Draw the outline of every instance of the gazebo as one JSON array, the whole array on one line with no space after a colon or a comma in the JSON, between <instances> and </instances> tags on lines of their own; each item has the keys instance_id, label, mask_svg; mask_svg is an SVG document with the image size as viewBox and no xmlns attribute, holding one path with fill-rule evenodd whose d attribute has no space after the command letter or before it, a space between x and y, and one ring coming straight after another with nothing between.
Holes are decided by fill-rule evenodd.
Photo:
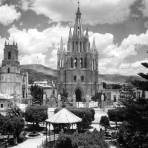
<instances>
[{"instance_id":1,"label":"gazebo","mask_svg":"<svg viewBox=\"0 0 148 148\"><path fill-rule=\"evenodd\" d=\"M78 123L82 121L82 119L77 116L65 108L62 109L55 114L44 122L46 122L46 129L48 124L49 126L49 131L50 129L50 124L54 125L53 126L54 128L56 124L59 128L65 130L63 129L64 125L69 125L69 129L71 125ZM55 132L54 133L54 140L55 138ZM55 129L53 130L55 131Z\"/></svg>"}]
</instances>

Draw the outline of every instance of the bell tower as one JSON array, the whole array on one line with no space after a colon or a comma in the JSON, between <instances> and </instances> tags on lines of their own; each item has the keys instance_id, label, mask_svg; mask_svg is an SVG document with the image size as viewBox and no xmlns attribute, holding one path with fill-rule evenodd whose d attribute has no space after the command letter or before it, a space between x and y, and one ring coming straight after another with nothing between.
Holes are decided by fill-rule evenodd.
<instances>
[{"instance_id":1,"label":"bell tower","mask_svg":"<svg viewBox=\"0 0 148 148\"><path fill-rule=\"evenodd\" d=\"M2 61L2 65L1 72L4 73L20 73L20 64L18 60L18 50L17 43L14 42L11 44L10 45L8 41L8 44L5 40L4 55L4 57Z\"/></svg>"},{"instance_id":2,"label":"bell tower","mask_svg":"<svg viewBox=\"0 0 148 148\"><path fill-rule=\"evenodd\" d=\"M18 60L18 48L17 43L13 42L14 43L10 43L6 41L5 40L4 51L4 56L2 62L0 77L0 89L1 93L6 94L8 94L16 97L17 95L19 99L21 99L22 93L22 76L20 72L20 64Z\"/></svg>"}]
</instances>

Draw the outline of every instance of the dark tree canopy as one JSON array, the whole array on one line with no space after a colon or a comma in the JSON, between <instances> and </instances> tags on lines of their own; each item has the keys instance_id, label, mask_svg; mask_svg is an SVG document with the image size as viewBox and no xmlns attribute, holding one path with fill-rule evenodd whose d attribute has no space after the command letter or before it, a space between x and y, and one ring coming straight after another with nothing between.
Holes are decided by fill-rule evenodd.
<instances>
[{"instance_id":1,"label":"dark tree canopy","mask_svg":"<svg viewBox=\"0 0 148 148\"><path fill-rule=\"evenodd\" d=\"M107 116L102 116L100 120L100 125L104 126L105 128L105 129L109 127L110 126L109 119Z\"/></svg>"},{"instance_id":2,"label":"dark tree canopy","mask_svg":"<svg viewBox=\"0 0 148 148\"><path fill-rule=\"evenodd\" d=\"M37 85L31 85L31 88L30 89L32 97L33 97L32 102L34 104L38 104L42 105L43 103L43 89Z\"/></svg>"},{"instance_id":3,"label":"dark tree canopy","mask_svg":"<svg viewBox=\"0 0 148 148\"><path fill-rule=\"evenodd\" d=\"M147 68L148 68L148 63L141 63L141 65L142 65Z\"/></svg>"},{"instance_id":4,"label":"dark tree canopy","mask_svg":"<svg viewBox=\"0 0 148 148\"><path fill-rule=\"evenodd\" d=\"M93 101L98 101L100 104L101 100L101 97L102 93L97 92L91 99Z\"/></svg>"},{"instance_id":5,"label":"dark tree canopy","mask_svg":"<svg viewBox=\"0 0 148 148\"><path fill-rule=\"evenodd\" d=\"M118 108L114 109L108 110L108 115L110 120L116 122L120 122L125 120L125 112L123 108Z\"/></svg>"},{"instance_id":6,"label":"dark tree canopy","mask_svg":"<svg viewBox=\"0 0 148 148\"><path fill-rule=\"evenodd\" d=\"M148 81L140 81L134 80L136 81L132 81L132 84L139 89L142 90L148 91Z\"/></svg>"},{"instance_id":7,"label":"dark tree canopy","mask_svg":"<svg viewBox=\"0 0 148 148\"><path fill-rule=\"evenodd\" d=\"M23 131L24 127L24 120L20 114L18 113L20 110L19 109L15 107L15 108L10 109L7 114L6 116L0 116L1 120L0 118L1 132L4 134L9 134L7 135L11 134L15 136L14 137L18 138L16 139L19 140L19 136L22 131ZM17 112L14 111L14 110L19 111Z\"/></svg>"},{"instance_id":8,"label":"dark tree canopy","mask_svg":"<svg viewBox=\"0 0 148 148\"><path fill-rule=\"evenodd\" d=\"M147 148L148 146L148 134L147 136L148 130L148 101L144 99L135 100L131 100L124 102L124 108L125 116L124 121L121 127L120 127L118 139L119 143L123 145L126 148L134 148L132 147L139 148Z\"/></svg>"},{"instance_id":9,"label":"dark tree canopy","mask_svg":"<svg viewBox=\"0 0 148 148\"><path fill-rule=\"evenodd\" d=\"M47 118L47 107L43 106L35 105L36 106L31 106L27 107L25 114L25 120L29 122L36 123L37 126L40 122L44 122Z\"/></svg>"},{"instance_id":10,"label":"dark tree canopy","mask_svg":"<svg viewBox=\"0 0 148 148\"><path fill-rule=\"evenodd\" d=\"M4 116L0 114L0 133L3 132L3 128L5 120L5 117Z\"/></svg>"},{"instance_id":11,"label":"dark tree canopy","mask_svg":"<svg viewBox=\"0 0 148 148\"><path fill-rule=\"evenodd\" d=\"M66 102L67 100L68 94L66 90L64 88L61 94L60 93L62 102Z\"/></svg>"},{"instance_id":12,"label":"dark tree canopy","mask_svg":"<svg viewBox=\"0 0 148 148\"><path fill-rule=\"evenodd\" d=\"M148 74L140 73L138 75L147 80L148 80Z\"/></svg>"}]
</instances>

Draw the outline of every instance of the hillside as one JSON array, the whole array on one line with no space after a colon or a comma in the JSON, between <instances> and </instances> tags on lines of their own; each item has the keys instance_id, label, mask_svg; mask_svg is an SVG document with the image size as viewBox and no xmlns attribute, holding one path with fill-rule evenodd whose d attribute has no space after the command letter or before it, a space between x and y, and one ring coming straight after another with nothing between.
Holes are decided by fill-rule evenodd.
<instances>
[{"instance_id":1,"label":"hillside","mask_svg":"<svg viewBox=\"0 0 148 148\"><path fill-rule=\"evenodd\" d=\"M26 65L21 65L21 69L30 69L40 73L42 73L46 75L50 75L56 77L57 77L57 72L56 68L55 70L48 67L44 66L40 64L30 64Z\"/></svg>"},{"instance_id":2,"label":"hillside","mask_svg":"<svg viewBox=\"0 0 148 148\"><path fill-rule=\"evenodd\" d=\"M57 78L57 70L55 69L50 68L42 65L36 64L31 64L27 65L21 65L21 71L24 72L28 72L29 76L29 82L39 80L46 80L44 79L51 80L56 80ZM126 83L124 82L131 80L129 81L134 80L145 80L137 76L127 76L116 74L99 74L99 81L103 82L114 83Z\"/></svg>"},{"instance_id":3,"label":"hillside","mask_svg":"<svg viewBox=\"0 0 148 148\"><path fill-rule=\"evenodd\" d=\"M49 80L56 80L57 78L57 71L41 65L33 64L29 64L31 65L21 65L21 72L28 72L29 78L29 83L32 83L34 81L47 80L51 81Z\"/></svg>"},{"instance_id":4,"label":"hillside","mask_svg":"<svg viewBox=\"0 0 148 148\"><path fill-rule=\"evenodd\" d=\"M100 74L99 77L99 81L103 82L101 81L105 82L112 83L124 83L130 81L138 80L141 81L146 81L137 75L138 76L127 76L116 74Z\"/></svg>"}]
</instances>

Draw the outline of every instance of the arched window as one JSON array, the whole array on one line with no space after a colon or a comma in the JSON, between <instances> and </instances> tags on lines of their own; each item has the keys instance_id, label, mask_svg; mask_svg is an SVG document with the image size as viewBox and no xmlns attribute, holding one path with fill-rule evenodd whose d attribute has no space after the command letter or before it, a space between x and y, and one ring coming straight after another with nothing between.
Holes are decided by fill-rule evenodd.
<instances>
[{"instance_id":1,"label":"arched window","mask_svg":"<svg viewBox=\"0 0 148 148\"><path fill-rule=\"evenodd\" d=\"M78 42L76 42L76 49L78 52Z\"/></svg>"},{"instance_id":2,"label":"arched window","mask_svg":"<svg viewBox=\"0 0 148 148\"><path fill-rule=\"evenodd\" d=\"M94 71L96 69L95 60L94 61Z\"/></svg>"},{"instance_id":3,"label":"arched window","mask_svg":"<svg viewBox=\"0 0 148 148\"><path fill-rule=\"evenodd\" d=\"M92 70L95 70L96 69L95 60L93 58L92 65Z\"/></svg>"},{"instance_id":4,"label":"arched window","mask_svg":"<svg viewBox=\"0 0 148 148\"><path fill-rule=\"evenodd\" d=\"M71 68L73 68L73 58L71 56Z\"/></svg>"},{"instance_id":5,"label":"arched window","mask_svg":"<svg viewBox=\"0 0 148 148\"><path fill-rule=\"evenodd\" d=\"M60 59L60 67L64 66L63 65L63 61L64 60Z\"/></svg>"},{"instance_id":6,"label":"arched window","mask_svg":"<svg viewBox=\"0 0 148 148\"><path fill-rule=\"evenodd\" d=\"M77 68L77 58L75 58L74 63L75 68Z\"/></svg>"},{"instance_id":7,"label":"arched window","mask_svg":"<svg viewBox=\"0 0 148 148\"><path fill-rule=\"evenodd\" d=\"M92 65L92 70L94 70L94 60L93 58Z\"/></svg>"},{"instance_id":8,"label":"arched window","mask_svg":"<svg viewBox=\"0 0 148 148\"><path fill-rule=\"evenodd\" d=\"M64 67L64 59L62 59L62 67Z\"/></svg>"},{"instance_id":9,"label":"arched window","mask_svg":"<svg viewBox=\"0 0 148 148\"><path fill-rule=\"evenodd\" d=\"M7 72L10 73L10 68L9 69L8 67Z\"/></svg>"},{"instance_id":10,"label":"arched window","mask_svg":"<svg viewBox=\"0 0 148 148\"><path fill-rule=\"evenodd\" d=\"M81 58L80 61L80 67L83 68L83 58Z\"/></svg>"},{"instance_id":11,"label":"arched window","mask_svg":"<svg viewBox=\"0 0 148 148\"><path fill-rule=\"evenodd\" d=\"M80 53L82 50L82 45L80 41Z\"/></svg>"},{"instance_id":12,"label":"arched window","mask_svg":"<svg viewBox=\"0 0 148 148\"><path fill-rule=\"evenodd\" d=\"M11 59L11 52L9 50L8 55L8 59Z\"/></svg>"},{"instance_id":13,"label":"arched window","mask_svg":"<svg viewBox=\"0 0 148 148\"><path fill-rule=\"evenodd\" d=\"M74 52L74 41L73 43L73 48L72 46Z\"/></svg>"},{"instance_id":14,"label":"arched window","mask_svg":"<svg viewBox=\"0 0 148 148\"><path fill-rule=\"evenodd\" d=\"M60 68L60 60L58 60L58 65Z\"/></svg>"},{"instance_id":15,"label":"arched window","mask_svg":"<svg viewBox=\"0 0 148 148\"><path fill-rule=\"evenodd\" d=\"M74 82L78 81L77 80L77 77L75 75L74 77Z\"/></svg>"},{"instance_id":16,"label":"arched window","mask_svg":"<svg viewBox=\"0 0 148 148\"><path fill-rule=\"evenodd\" d=\"M85 57L84 63L84 67L87 68L87 57Z\"/></svg>"},{"instance_id":17,"label":"arched window","mask_svg":"<svg viewBox=\"0 0 148 148\"><path fill-rule=\"evenodd\" d=\"M81 82L84 82L84 76L81 76Z\"/></svg>"}]
</instances>

